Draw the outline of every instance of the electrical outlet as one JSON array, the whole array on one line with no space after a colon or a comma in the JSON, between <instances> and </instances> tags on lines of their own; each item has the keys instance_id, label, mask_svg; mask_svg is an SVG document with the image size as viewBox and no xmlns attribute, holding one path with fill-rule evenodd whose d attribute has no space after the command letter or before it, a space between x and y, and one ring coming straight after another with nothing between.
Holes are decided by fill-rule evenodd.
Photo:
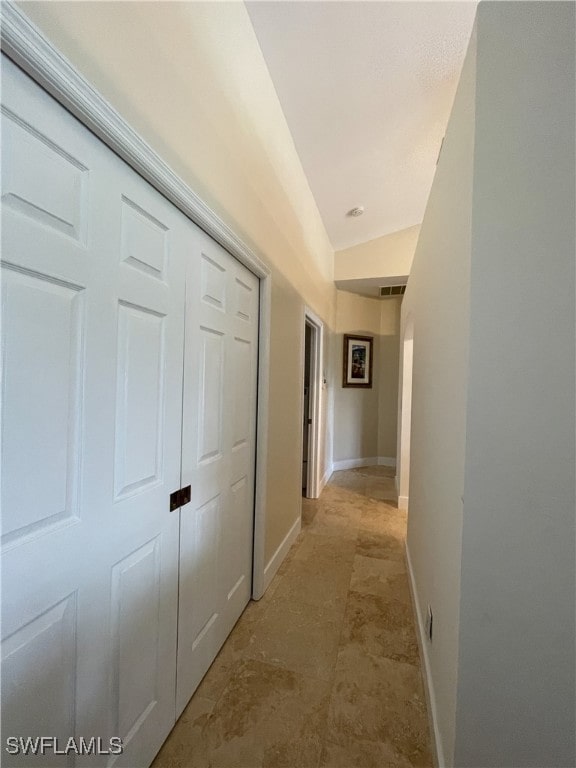
<instances>
[{"instance_id":1,"label":"electrical outlet","mask_svg":"<svg viewBox=\"0 0 576 768\"><path fill-rule=\"evenodd\" d=\"M433 636L433 615L432 610L430 605L427 606L426 621L426 633L429 641L432 642Z\"/></svg>"}]
</instances>

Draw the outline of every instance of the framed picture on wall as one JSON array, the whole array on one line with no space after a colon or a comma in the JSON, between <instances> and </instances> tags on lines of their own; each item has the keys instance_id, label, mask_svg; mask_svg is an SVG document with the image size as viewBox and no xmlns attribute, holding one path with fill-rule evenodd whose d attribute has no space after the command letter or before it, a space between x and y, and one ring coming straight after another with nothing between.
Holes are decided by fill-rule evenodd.
<instances>
[{"instance_id":1,"label":"framed picture on wall","mask_svg":"<svg viewBox=\"0 0 576 768\"><path fill-rule=\"evenodd\" d=\"M344 335L343 358L343 387L359 387L372 388L373 337L350 335Z\"/></svg>"}]
</instances>

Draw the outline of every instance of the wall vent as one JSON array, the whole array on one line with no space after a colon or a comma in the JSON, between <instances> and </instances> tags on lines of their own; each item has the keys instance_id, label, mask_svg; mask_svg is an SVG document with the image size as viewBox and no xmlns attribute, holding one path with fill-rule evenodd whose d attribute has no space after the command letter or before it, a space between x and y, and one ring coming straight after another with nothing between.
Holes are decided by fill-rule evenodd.
<instances>
[{"instance_id":1,"label":"wall vent","mask_svg":"<svg viewBox=\"0 0 576 768\"><path fill-rule=\"evenodd\" d=\"M402 295L404 294L406 289L406 285L394 285L390 286L383 286L379 288L379 297L386 297Z\"/></svg>"}]
</instances>

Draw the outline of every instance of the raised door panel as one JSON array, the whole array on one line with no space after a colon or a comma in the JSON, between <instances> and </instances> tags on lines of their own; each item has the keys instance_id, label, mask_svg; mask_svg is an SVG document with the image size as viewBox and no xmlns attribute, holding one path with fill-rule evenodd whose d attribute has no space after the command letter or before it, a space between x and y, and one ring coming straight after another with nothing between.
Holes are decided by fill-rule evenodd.
<instances>
[{"instance_id":1,"label":"raised door panel","mask_svg":"<svg viewBox=\"0 0 576 768\"><path fill-rule=\"evenodd\" d=\"M3 764L18 766L34 764L57 768L74 765L74 755L63 756L55 754L55 750L46 750L44 755L33 753L38 751L37 736L54 736L63 747L70 735L74 735L77 712L76 702L77 630L76 593L74 593L49 608L4 639L2 646L2 729L4 737L23 738L25 743L20 742L17 754L3 757ZM31 754L26 754L27 746Z\"/></svg>"},{"instance_id":2,"label":"raised door panel","mask_svg":"<svg viewBox=\"0 0 576 768\"><path fill-rule=\"evenodd\" d=\"M84 291L82 287L56 280L49 276L3 267L2 272L2 322L6 331L3 344L4 402L11 405L4 408L2 435L3 472L2 493L2 542L4 546L78 516L78 495L82 414Z\"/></svg>"},{"instance_id":3,"label":"raised door panel","mask_svg":"<svg viewBox=\"0 0 576 768\"><path fill-rule=\"evenodd\" d=\"M118 311L118 356L116 409L115 498L141 492L152 485L161 481L161 470L163 435L164 343L164 317L148 309L121 302Z\"/></svg>"},{"instance_id":4,"label":"raised door panel","mask_svg":"<svg viewBox=\"0 0 576 768\"><path fill-rule=\"evenodd\" d=\"M200 327L199 394L197 406L199 417L198 446L198 461L201 466L222 457L222 438L223 420L222 406L224 382L224 336L221 331L212 328Z\"/></svg>"},{"instance_id":5,"label":"raised door panel","mask_svg":"<svg viewBox=\"0 0 576 768\"><path fill-rule=\"evenodd\" d=\"M135 202L123 196L122 201L122 258L125 263L159 280L165 281L167 264L168 248L167 227Z\"/></svg>"},{"instance_id":6,"label":"raised door panel","mask_svg":"<svg viewBox=\"0 0 576 768\"><path fill-rule=\"evenodd\" d=\"M226 603L236 607L227 609L234 613L243 609L251 593L251 574L253 529L252 531L253 513L250 503L250 479L245 475L230 486L229 497L229 512L226 525L222 532L222 547L226 555L223 578Z\"/></svg>"},{"instance_id":7,"label":"raised door panel","mask_svg":"<svg viewBox=\"0 0 576 768\"><path fill-rule=\"evenodd\" d=\"M159 698L158 682L163 672L159 665L159 640L162 632L160 606L160 567L161 563L160 538L156 537L115 565L112 570L112 590L111 601L113 648L114 692L113 708L114 716L114 730L127 748ZM142 675L143 667L147 673Z\"/></svg>"},{"instance_id":8,"label":"raised door panel","mask_svg":"<svg viewBox=\"0 0 576 768\"><path fill-rule=\"evenodd\" d=\"M251 372L253 353L251 340L234 336L233 340L232 363L235 382L234 394L232 448L236 450L247 444L252 434L251 416L253 415L249 406L253 381Z\"/></svg>"},{"instance_id":9,"label":"raised door panel","mask_svg":"<svg viewBox=\"0 0 576 768\"><path fill-rule=\"evenodd\" d=\"M180 567L180 588L186 596L180 601L179 622L179 636L177 686L177 715L183 708L191 696L184 693L195 689L214 658L214 648L219 646L221 629L220 625L221 561L219 550L219 538L222 521L222 497L217 495L190 513L189 506L182 509Z\"/></svg>"},{"instance_id":10,"label":"raised door panel","mask_svg":"<svg viewBox=\"0 0 576 768\"><path fill-rule=\"evenodd\" d=\"M53 141L10 109L6 109L2 139L2 162L3 166L2 205L20 213L41 225L66 235L84 244L86 236L88 180L88 169L59 144Z\"/></svg>"}]
</instances>

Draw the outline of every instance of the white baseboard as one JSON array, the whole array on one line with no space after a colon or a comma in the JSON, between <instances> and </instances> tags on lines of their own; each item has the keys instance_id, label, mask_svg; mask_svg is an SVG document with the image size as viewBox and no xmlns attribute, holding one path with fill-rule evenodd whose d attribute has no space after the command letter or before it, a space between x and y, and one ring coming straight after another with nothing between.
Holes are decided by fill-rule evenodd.
<instances>
[{"instance_id":1,"label":"white baseboard","mask_svg":"<svg viewBox=\"0 0 576 768\"><path fill-rule=\"evenodd\" d=\"M334 461L333 466L334 471L344 470L349 469L367 466L373 466L377 465L378 457L370 457L372 458L349 459L337 461Z\"/></svg>"},{"instance_id":2,"label":"white baseboard","mask_svg":"<svg viewBox=\"0 0 576 768\"><path fill-rule=\"evenodd\" d=\"M426 636L424 619L421 612L420 605L408 544L406 541L405 551L410 588L417 619L418 630L417 637L424 666L423 677L432 734L432 746L436 768L445 768L446 765L441 737L439 732L436 702L433 681L431 675L428 651L428 640Z\"/></svg>"},{"instance_id":3,"label":"white baseboard","mask_svg":"<svg viewBox=\"0 0 576 768\"><path fill-rule=\"evenodd\" d=\"M333 464L333 470L335 471L370 466L387 466L396 467L396 459L393 457L367 457L369 458L350 459L335 461Z\"/></svg>"},{"instance_id":4,"label":"white baseboard","mask_svg":"<svg viewBox=\"0 0 576 768\"><path fill-rule=\"evenodd\" d=\"M301 517L298 517L269 561L264 570L264 586L263 593L264 593L278 570L281 564L301 530Z\"/></svg>"},{"instance_id":5,"label":"white baseboard","mask_svg":"<svg viewBox=\"0 0 576 768\"><path fill-rule=\"evenodd\" d=\"M401 510L406 510L408 509L409 497L407 496L399 496L398 499L398 508Z\"/></svg>"}]
</instances>

